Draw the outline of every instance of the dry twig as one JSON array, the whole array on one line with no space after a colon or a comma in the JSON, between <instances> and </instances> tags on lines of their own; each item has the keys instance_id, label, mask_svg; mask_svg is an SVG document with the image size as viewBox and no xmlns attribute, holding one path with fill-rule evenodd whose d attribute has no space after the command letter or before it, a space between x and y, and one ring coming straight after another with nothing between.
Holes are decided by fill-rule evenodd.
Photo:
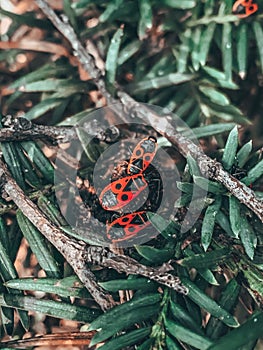
<instances>
[{"instance_id":1,"label":"dry twig","mask_svg":"<svg viewBox=\"0 0 263 350\"><path fill-rule=\"evenodd\" d=\"M139 263L134 259L128 256L113 253L113 252L106 248L91 246L87 249L86 257L87 261L94 264L97 264L104 267L113 268L120 273L135 274L135 275L139 274L159 283L164 285L180 293L187 295L189 290L183 285L178 277L168 273L167 271L173 270L173 267L169 264L164 264L159 268L154 268L145 266Z\"/></svg>"},{"instance_id":2,"label":"dry twig","mask_svg":"<svg viewBox=\"0 0 263 350\"><path fill-rule=\"evenodd\" d=\"M0 176L2 185L2 189L6 192L23 213L32 223L56 248L65 258L66 260L72 267L78 277L94 298L94 299L104 311L115 305L115 303L111 296L103 291L97 284L93 273L88 268L84 256L86 249L86 244L71 237L70 238L61 230L50 222L37 206L37 205L28 198L9 173L4 163L0 160Z\"/></svg>"}]
</instances>

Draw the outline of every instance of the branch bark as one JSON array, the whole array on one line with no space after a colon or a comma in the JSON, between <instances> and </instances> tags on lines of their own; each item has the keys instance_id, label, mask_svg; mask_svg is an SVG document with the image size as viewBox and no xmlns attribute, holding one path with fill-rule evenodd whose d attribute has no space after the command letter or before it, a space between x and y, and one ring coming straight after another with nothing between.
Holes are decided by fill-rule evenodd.
<instances>
[{"instance_id":1,"label":"branch bark","mask_svg":"<svg viewBox=\"0 0 263 350\"><path fill-rule=\"evenodd\" d=\"M86 244L71 237L70 238L61 230L50 222L36 205L28 198L9 173L4 163L0 159L0 175L2 186L2 191L3 189L20 209L23 213L32 223L56 248L64 257L66 260L72 267L78 277L94 298L94 299L104 311L114 306L115 302L110 294L106 293L97 285L94 274L88 269L84 256L86 249Z\"/></svg>"},{"instance_id":2,"label":"branch bark","mask_svg":"<svg viewBox=\"0 0 263 350\"><path fill-rule=\"evenodd\" d=\"M179 293L187 295L189 291L181 282L178 276L175 276L167 272L174 269L170 264L164 264L159 268L154 268L145 266L139 263L134 259L128 256L123 255L119 254L118 255L106 248L91 246L87 249L86 258L88 262L99 265L104 267L113 268L120 273L135 274L135 275L139 274L150 279L166 286L174 290Z\"/></svg>"}]
</instances>

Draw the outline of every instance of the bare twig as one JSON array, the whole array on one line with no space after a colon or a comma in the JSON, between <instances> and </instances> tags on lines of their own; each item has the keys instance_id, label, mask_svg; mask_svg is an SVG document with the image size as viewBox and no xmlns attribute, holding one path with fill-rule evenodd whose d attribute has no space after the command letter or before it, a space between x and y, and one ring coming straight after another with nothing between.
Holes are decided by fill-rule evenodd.
<instances>
[{"instance_id":1,"label":"bare twig","mask_svg":"<svg viewBox=\"0 0 263 350\"><path fill-rule=\"evenodd\" d=\"M35 124L23 117L15 118L11 117L13 116L7 115L2 122L3 126L0 130L0 142L21 141L25 140L42 139L47 139L57 143L65 143L77 138L77 136L75 128L69 127L63 127L47 126Z\"/></svg>"},{"instance_id":2,"label":"bare twig","mask_svg":"<svg viewBox=\"0 0 263 350\"><path fill-rule=\"evenodd\" d=\"M2 188L10 197L23 213L32 223L56 248L65 258L67 262L71 265L76 274L84 285L89 291L99 305L104 310L108 309L115 305L115 303L111 296L103 291L97 284L93 273L88 268L84 256L86 248L86 244L71 237L70 238L61 230L50 222L40 210L24 193L9 173L4 163L0 160L0 176L2 183Z\"/></svg>"},{"instance_id":3,"label":"bare twig","mask_svg":"<svg viewBox=\"0 0 263 350\"><path fill-rule=\"evenodd\" d=\"M121 273L134 274L139 274L159 283L164 285L180 293L187 295L189 290L183 285L178 277L166 272L174 268L169 264L165 264L159 268L154 268L142 265L135 260L128 256L113 253L113 252L106 248L91 246L87 250L86 257L87 261L94 264L97 264L104 267L113 268L117 271Z\"/></svg>"},{"instance_id":4,"label":"bare twig","mask_svg":"<svg viewBox=\"0 0 263 350\"><path fill-rule=\"evenodd\" d=\"M21 117L12 117L11 115L7 115L2 121L3 128L0 128L0 142L6 142L30 140L39 139L49 140L57 144L66 143L78 138L77 132L77 128L82 128L78 125L70 126L48 126L36 124L25 118ZM93 119L85 122L85 128L89 133L90 137L95 137L103 141L108 142L114 142L119 135L119 130L114 126L109 126L105 131L105 127L101 126L97 120Z\"/></svg>"}]
</instances>

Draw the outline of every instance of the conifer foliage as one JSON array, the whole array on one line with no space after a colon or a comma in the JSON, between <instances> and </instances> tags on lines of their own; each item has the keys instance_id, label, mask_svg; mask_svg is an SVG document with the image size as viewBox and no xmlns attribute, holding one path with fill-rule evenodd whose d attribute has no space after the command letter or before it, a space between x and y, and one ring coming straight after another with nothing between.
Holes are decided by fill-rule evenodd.
<instances>
[{"instance_id":1,"label":"conifer foliage","mask_svg":"<svg viewBox=\"0 0 263 350\"><path fill-rule=\"evenodd\" d=\"M263 163L262 154L263 2L259 0L209 0L205 1L191 0L66 0L60 1L34 0L7 0L0 9L1 27L0 55L1 115L0 144L1 150L0 247L0 329L2 340L0 348L27 348L68 344L93 349L99 344L101 350L112 349L164 350L169 349L249 350L262 348L263 310ZM106 223L112 213L99 206L99 196L94 188L93 173L97 161L107 148L115 142L129 137L141 140L151 135L157 140L159 148L170 154L181 177L172 191L180 191L181 197L169 204L178 213L168 218L149 209L144 218L158 234L146 243L132 245L119 250L115 247L100 248L97 241L75 232L66 220L56 194L58 184L54 180L57 170L55 162L58 148L62 145L63 155L72 139L78 139L84 150L80 163L69 153L65 161L77 174L79 197L98 221ZM92 110L112 104L129 106L127 100L161 107L169 123L175 126L178 116L186 125L177 131L191 143L191 131L196 136L204 153L215 166L205 177L200 165L202 159L186 153L184 147L154 128L136 126L129 128L122 124L105 131L93 119L88 130L95 136L92 142L85 144L86 130L71 127L83 121ZM73 320L78 328L59 337L54 333L59 320ZM183 232L181 225L189 207L193 212L203 208L192 226ZM119 156L104 165L107 176L111 178L114 165L128 157L124 146ZM205 197L196 197L196 188L205 191ZM182 293L176 289L177 277L184 288ZM239 190L234 190L228 182L232 179ZM34 333L52 333L37 338ZM32 338L22 339L29 330ZM175 176L172 169L168 176Z\"/></svg>"}]
</instances>

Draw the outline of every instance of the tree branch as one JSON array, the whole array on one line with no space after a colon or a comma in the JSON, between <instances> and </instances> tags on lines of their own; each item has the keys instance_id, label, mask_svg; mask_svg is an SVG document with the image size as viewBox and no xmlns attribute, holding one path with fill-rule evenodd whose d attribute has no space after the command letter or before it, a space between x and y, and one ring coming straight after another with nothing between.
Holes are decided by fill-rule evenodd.
<instances>
[{"instance_id":1,"label":"tree branch","mask_svg":"<svg viewBox=\"0 0 263 350\"><path fill-rule=\"evenodd\" d=\"M66 143L78 138L77 131L78 125L74 126L48 126L36 124L25 118L21 117L14 118L10 115L7 115L2 121L3 128L0 128L0 142L6 142L30 140L39 139L49 140L57 144ZM86 121L85 126L86 130L88 130L90 136L95 137L103 141L108 142L114 142L119 135L119 130L114 126L109 125L108 130L105 131L105 128L99 125L99 124L95 119L90 121Z\"/></svg>"},{"instance_id":2,"label":"tree branch","mask_svg":"<svg viewBox=\"0 0 263 350\"><path fill-rule=\"evenodd\" d=\"M71 237L70 238L61 230L50 222L37 206L37 205L28 198L9 173L4 163L0 159L0 176L2 184L2 188L10 197L23 213L31 222L56 248L64 257L66 260L72 267L78 277L103 310L107 310L116 304L115 303L111 296L103 291L97 284L94 275L88 268L84 257L86 249L86 244Z\"/></svg>"},{"instance_id":3,"label":"tree branch","mask_svg":"<svg viewBox=\"0 0 263 350\"><path fill-rule=\"evenodd\" d=\"M173 267L169 264L165 264L159 268L154 268L143 265L139 263L134 259L128 256L113 253L113 252L106 248L91 246L87 249L86 258L88 262L105 267L112 268L121 273L134 274L136 275L139 274L159 283L164 285L174 290L179 293L187 295L188 294L188 290L181 282L178 276L174 276L166 271L173 270Z\"/></svg>"}]
</instances>

